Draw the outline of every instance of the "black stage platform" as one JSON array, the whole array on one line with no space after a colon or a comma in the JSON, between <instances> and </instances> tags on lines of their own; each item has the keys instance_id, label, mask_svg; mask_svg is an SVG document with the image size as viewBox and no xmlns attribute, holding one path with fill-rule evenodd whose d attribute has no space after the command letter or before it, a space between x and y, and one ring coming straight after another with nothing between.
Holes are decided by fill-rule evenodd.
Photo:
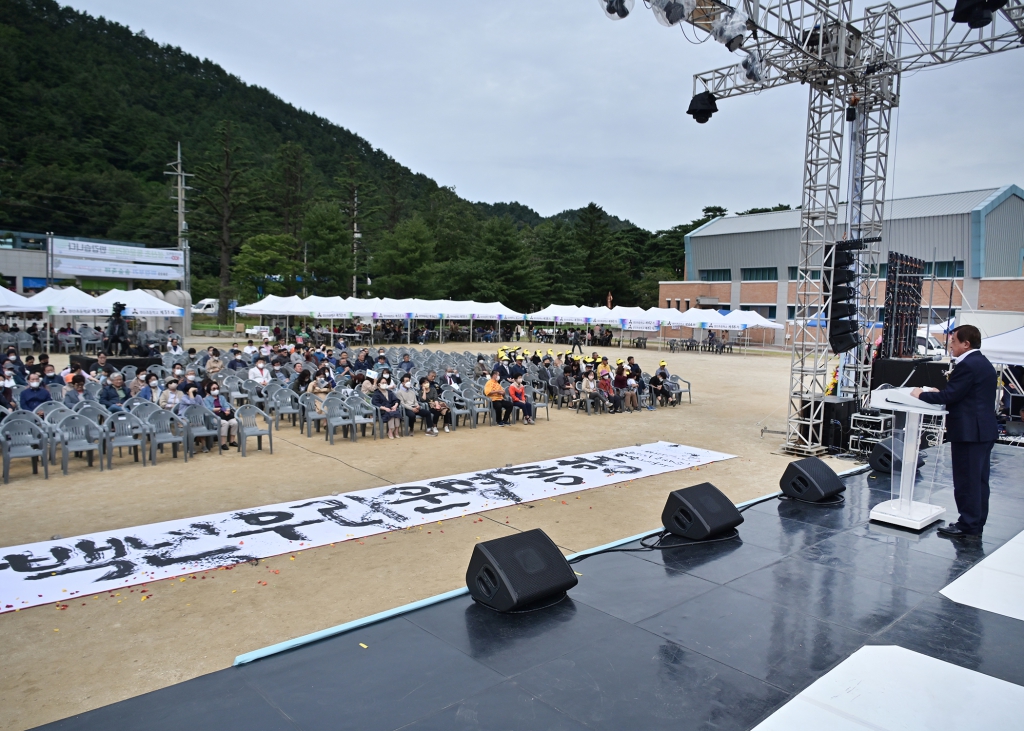
<instances>
[{"instance_id":1,"label":"black stage platform","mask_svg":"<svg viewBox=\"0 0 1024 731\"><path fill-rule=\"evenodd\" d=\"M1019 685L1024 685L1024 622L952 602L936 592L1024 528L1024 450L997 446L993 455L991 515L983 541L955 542L938 537L933 526L919 536L867 523L870 506L889 498L888 478L869 472L847 478L846 504L841 507L817 507L773 500L747 509L738 541L649 553L614 553L595 556L575 565L581 582L560 605L522 615L500 615L461 597L246 665L231 668L48 725L54 729L232 729L261 730L508 729L564 731L579 729L750 729L865 644L895 645ZM954 508L947 469L932 502Z\"/></svg>"}]
</instances>

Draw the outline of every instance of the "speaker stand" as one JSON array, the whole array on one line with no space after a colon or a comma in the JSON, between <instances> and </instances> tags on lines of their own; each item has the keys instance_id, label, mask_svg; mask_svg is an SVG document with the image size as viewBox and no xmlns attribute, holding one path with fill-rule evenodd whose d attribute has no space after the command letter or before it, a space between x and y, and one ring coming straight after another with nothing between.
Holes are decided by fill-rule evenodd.
<instances>
[{"instance_id":1,"label":"speaker stand","mask_svg":"<svg viewBox=\"0 0 1024 731\"><path fill-rule=\"evenodd\" d=\"M914 500L921 435L922 418L923 414L944 415L946 411L909 396L910 389L888 389L872 392L871 407L895 412L895 421L893 433L893 455L902 455L898 464L894 458L891 479L891 499L875 506L870 513L871 520L919 531L939 520L945 515L945 508L928 503L933 483L928 482L924 502Z\"/></svg>"}]
</instances>

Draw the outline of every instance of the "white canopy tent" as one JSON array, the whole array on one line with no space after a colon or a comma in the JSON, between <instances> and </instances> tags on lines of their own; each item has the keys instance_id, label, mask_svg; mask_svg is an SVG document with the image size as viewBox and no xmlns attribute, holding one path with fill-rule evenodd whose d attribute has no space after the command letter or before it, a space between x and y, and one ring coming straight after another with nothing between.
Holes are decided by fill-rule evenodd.
<instances>
[{"instance_id":1,"label":"white canopy tent","mask_svg":"<svg viewBox=\"0 0 1024 731\"><path fill-rule=\"evenodd\" d=\"M29 299L6 288L0 288L0 311L5 312L35 312L40 311L38 305L30 303Z\"/></svg>"},{"instance_id":2,"label":"white canopy tent","mask_svg":"<svg viewBox=\"0 0 1024 731\"><path fill-rule=\"evenodd\" d=\"M309 314L301 298L296 295L285 297L274 295L267 295L264 299L252 304L236 308L235 312L242 315L253 316L284 316Z\"/></svg>"},{"instance_id":3,"label":"white canopy tent","mask_svg":"<svg viewBox=\"0 0 1024 731\"><path fill-rule=\"evenodd\" d=\"M734 310L724 317L724 319L741 325L745 328L754 328L783 329L784 326L774 322L765 318L755 311Z\"/></svg>"},{"instance_id":4,"label":"white canopy tent","mask_svg":"<svg viewBox=\"0 0 1024 731\"><path fill-rule=\"evenodd\" d=\"M104 304L108 316L112 311L113 304L119 302L126 305L125 315L136 317L184 317L184 309L173 305L143 290L136 289L132 290L111 290L95 298L95 302Z\"/></svg>"},{"instance_id":5,"label":"white canopy tent","mask_svg":"<svg viewBox=\"0 0 1024 731\"><path fill-rule=\"evenodd\" d=\"M1010 365L1024 365L1024 326L1001 334L983 339L980 350L989 360L995 363Z\"/></svg>"},{"instance_id":6,"label":"white canopy tent","mask_svg":"<svg viewBox=\"0 0 1024 731\"><path fill-rule=\"evenodd\" d=\"M29 301L37 311L45 312L51 315L109 316L111 312L110 306L97 302L96 298L72 286L62 289L48 288L31 297Z\"/></svg>"}]
</instances>

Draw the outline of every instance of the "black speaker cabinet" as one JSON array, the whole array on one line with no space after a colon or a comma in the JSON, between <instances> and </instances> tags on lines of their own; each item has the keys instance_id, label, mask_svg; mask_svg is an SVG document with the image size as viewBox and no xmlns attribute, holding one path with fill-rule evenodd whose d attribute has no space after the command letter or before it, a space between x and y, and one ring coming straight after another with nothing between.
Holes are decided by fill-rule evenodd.
<instances>
[{"instance_id":1,"label":"black speaker cabinet","mask_svg":"<svg viewBox=\"0 0 1024 731\"><path fill-rule=\"evenodd\" d=\"M901 457L894 454L893 449L893 438L889 437L878 442L873 449L869 457L869 463L872 469L879 472L887 474L891 474L894 467L901 468ZM918 460L918 469L925 464L925 457L919 453Z\"/></svg>"},{"instance_id":2,"label":"black speaker cabinet","mask_svg":"<svg viewBox=\"0 0 1024 731\"><path fill-rule=\"evenodd\" d=\"M811 457L791 462L787 467L780 481L780 488L785 496L805 501L816 502L830 499L839 493L845 490L845 486L837 475L828 465L818 458Z\"/></svg>"},{"instance_id":3,"label":"black speaker cabinet","mask_svg":"<svg viewBox=\"0 0 1024 731\"><path fill-rule=\"evenodd\" d=\"M478 602L501 612L515 611L560 594L577 585L579 579L553 541L540 529L533 530L476 544L466 574L467 586L472 597Z\"/></svg>"},{"instance_id":4,"label":"black speaker cabinet","mask_svg":"<svg viewBox=\"0 0 1024 731\"><path fill-rule=\"evenodd\" d=\"M857 400L851 397L843 397L827 396L822 399L823 407L822 446L845 450L849 443L852 416L857 412Z\"/></svg>"},{"instance_id":5,"label":"black speaker cabinet","mask_svg":"<svg viewBox=\"0 0 1024 731\"><path fill-rule=\"evenodd\" d=\"M743 522L743 517L729 498L711 483L703 483L671 492L663 512L662 519L664 527L671 533L692 540L704 540L729 531Z\"/></svg>"}]
</instances>

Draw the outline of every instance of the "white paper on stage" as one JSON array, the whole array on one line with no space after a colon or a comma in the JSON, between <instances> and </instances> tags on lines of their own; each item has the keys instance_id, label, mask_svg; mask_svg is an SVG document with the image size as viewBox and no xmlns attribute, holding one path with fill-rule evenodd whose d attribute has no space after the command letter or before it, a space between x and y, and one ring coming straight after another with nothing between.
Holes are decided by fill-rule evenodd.
<instances>
[{"instance_id":1,"label":"white paper on stage","mask_svg":"<svg viewBox=\"0 0 1024 731\"><path fill-rule=\"evenodd\" d=\"M504 507L730 459L732 455L665 442L658 442L485 471L475 472L172 521L0 549L0 613L215 568Z\"/></svg>"}]
</instances>

